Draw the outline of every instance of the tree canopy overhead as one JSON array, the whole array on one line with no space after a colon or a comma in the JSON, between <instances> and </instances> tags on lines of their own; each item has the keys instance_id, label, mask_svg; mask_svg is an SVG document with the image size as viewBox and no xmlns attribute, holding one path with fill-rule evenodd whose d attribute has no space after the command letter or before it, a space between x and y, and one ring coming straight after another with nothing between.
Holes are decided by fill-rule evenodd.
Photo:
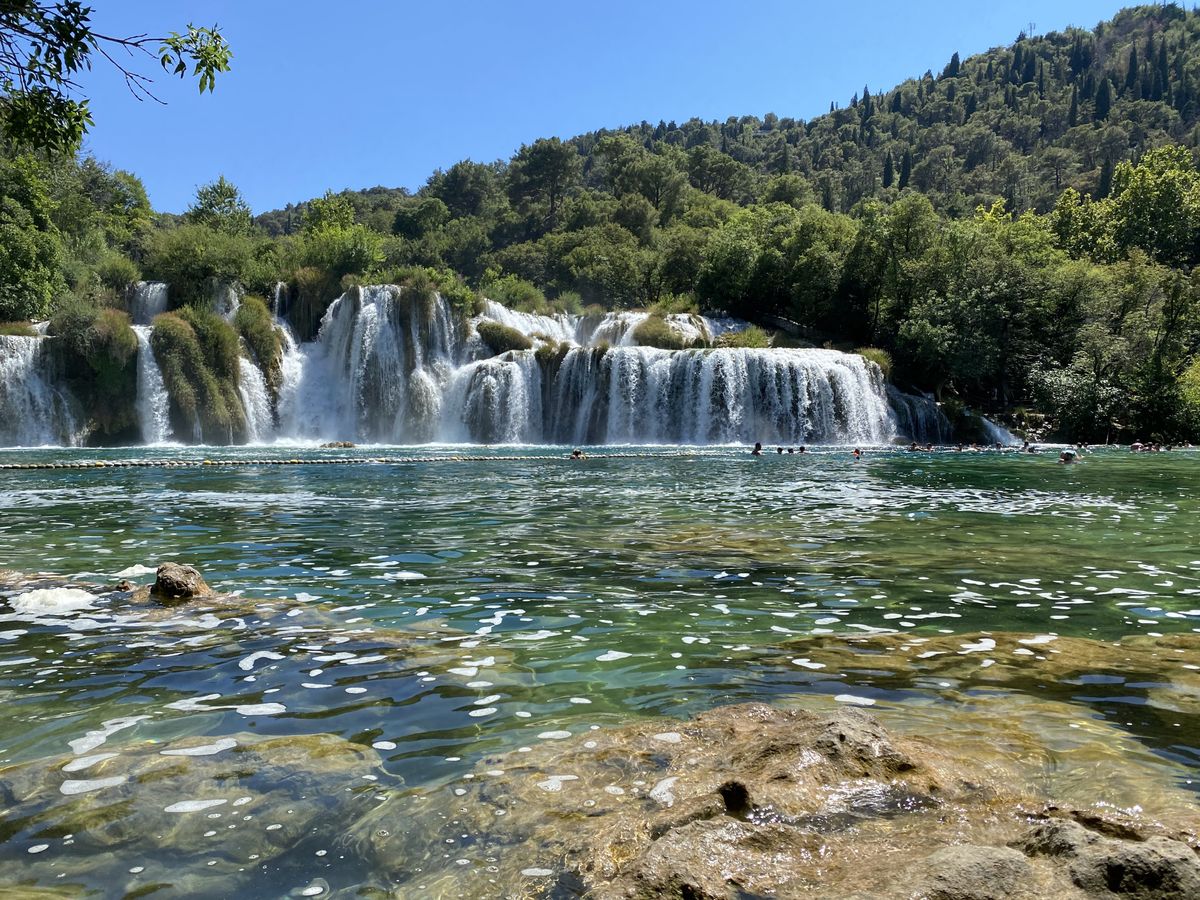
<instances>
[{"instance_id":1,"label":"tree canopy overhead","mask_svg":"<svg viewBox=\"0 0 1200 900\"><path fill-rule=\"evenodd\" d=\"M156 59L165 71L183 77L196 77L200 92L212 91L217 74L228 70L232 52L217 27L199 27L189 24L184 31L155 37L148 34L110 35L95 30L92 21L93 8L75 0L8 0L0 4L0 128L8 141L15 146L60 153L73 153L92 122L87 98L82 97L78 77L99 58L119 71L132 94L140 100L157 100L152 89L153 80L134 66L138 58Z\"/></svg>"}]
</instances>

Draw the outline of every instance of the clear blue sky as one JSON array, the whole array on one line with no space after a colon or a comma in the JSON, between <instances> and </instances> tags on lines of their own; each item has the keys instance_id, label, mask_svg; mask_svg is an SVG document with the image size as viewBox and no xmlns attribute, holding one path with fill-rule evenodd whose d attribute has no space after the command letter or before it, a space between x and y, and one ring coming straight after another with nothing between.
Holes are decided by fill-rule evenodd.
<instances>
[{"instance_id":1,"label":"clear blue sky","mask_svg":"<svg viewBox=\"0 0 1200 900\"><path fill-rule=\"evenodd\" d=\"M156 209L182 212L199 186L223 174L239 186L257 213L334 190L378 185L418 188L433 171L465 158L486 161L509 157L523 142L639 122L767 113L810 119L868 85L874 92L931 69L938 72L956 49L963 57L1010 41L1031 22L1039 33L1074 25L1091 27L1124 5L1106 0L1014 0L987 4L971 0L860 0L856 2L654 0L462 2L266 0L121 0L97 4L96 28L112 33L164 33L187 25L219 23L234 51L233 70L219 79L215 93L199 97L195 83L172 80L147 58L141 68L153 74L165 106L130 98L120 78L103 65L85 78L96 122L86 146L95 156L142 176Z\"/></svg>"}]
</instances>

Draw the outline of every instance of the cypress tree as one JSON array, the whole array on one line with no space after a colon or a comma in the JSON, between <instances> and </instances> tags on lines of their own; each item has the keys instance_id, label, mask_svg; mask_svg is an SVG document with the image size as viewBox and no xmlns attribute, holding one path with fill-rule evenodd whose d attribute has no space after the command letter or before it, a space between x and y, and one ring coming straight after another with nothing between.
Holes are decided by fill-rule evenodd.
<instances>
[{"instance_id":1,"label":"cypress tree","mask_svg":"<svg viewBox=\"0 0 1200 900\"><path fill-rule=\"evenodd\" d=\"M1026 53L1026 60L1022 74L1021 83L1029 83L1035 81L1037 74L1037 68L1038 60L1033 52Z\"/></svg>"},{"instance_id":2,"label":"cypress tree","mask_svg":"<svg viewBox=\"0 0 1200 900\"><path fill-rule=\"evenodd\" d=\"M894 113L900 113L902 110L902 91L898 89L892 94L891 107L891 111Z\"/></svg>"},{"instance_id":3,"label":"cypress tree","mask_svg":"<svg viewBox=\"0 0 1200 900\"><path fill-rule=\"evenodd\" d=\"M1134 42L1131 46L1127 67L1125 86L1126 91L1130 91L1137 87L1139 80L1139 68L1136 44Z\"/></svg>"},{"instance_id":4,"label":"cypress tree","mask_svg":"<svg viewBox=\"0 0 1200 900\"><path fill-rule=\"evenodd\" d=\"M1111 192L1114 167L1111 155L1106 155L1102 163L1099 180L1096 192L1095 199L1099 200L1108 197Z\"/></svg>"},{"instance_id":5,"label":"cypress tree","mask_svg":"<svg viewBox=\"0 0 1200 900\"><path fill-rule=\"evenodd\" d=\"M1097 122L1106 120L1111 110L1111 88L1108 78L1102 78L1095 97L1095 118Z\"/></svg>"},{"instance_id":6,"label":"cypress tree","mask_svg":"<svg viewBox=\"0 0 1200 900\"><path fill-rule=\"evenodd\" d=\"M943 74L946 77L954 78L959 76L961 66L960 57L958 52L954 52Z\"/></svg>"},{"instance_id":7,"label":"cypress tree","mask_svg":"<svg viewBox=\"0 0 1200 900\"><path fill-rule=\"evenodd\" d=\"M1096 82L1093 73L1089 71L1084 81L1082 95L1081 99L1085 101L1090 101L1094 99L1096 90Z\"/></svg>"},{"instance_id":8,"label":"cypress tree","mask_svg":"<svg viewBox=\"0 0 1200 900\"><path fill-rule=\"evenodd\" d=\"M1072 78L1076 78L1083 69L1083 58L1082 37L1078 34L1076 34L1072 47L1069 59L1069 67L1071 71Z\"/></svg>"},{"instance_id":9,"label":"cypress tree","mask_svg":"<svg viewBox=\"0 0 1200 900\"><path fill-rule=\"evenodd\" d=\"M1039 99L1045 99L1045 82L1044 63L1039 63L1038 70L1037 81L1038 87Z\"/></svg>"},{"instance_id":10,"label":"cypress tree","mask_svg":"<svg viewBox=\"0 0 1200 900\"><path fill-rule=\"evenodd\" d=\"M965 103L965 118L968 119L974 115L977 109L977 101L975 93L972 93L967 96Z\"/></svg>"},{"instance_id":11,"label":"cypress tree","mask_svg":"<svg viewBox=\"0 0 1200 900\"><path fill-rule=\"evenodd\" d=\"M908 186L911 177L912 165L912 154L910 148L906 148L902 159L900 176L898 186L902 190Z\"/></svg>"},{"instance_id":12,"label":"cypress tree","mask_svg":"<svg viewBox=\"0 0 1200 900\"><path fill-rule=\"evenodd\" d=\"M894 180L894 165L892 153L889 151L885 157L882 178L882 186L885 188L890 188Z\"/></svg>"},{"instance_id":13,"label":"cypress tree","mask_svg":"<svg viewBox=\"0 0 1200 900\"><path fill-rule=\"evenodd\" d=\"M991 82L995 80L994 66L992 59L989 58L985 74L986 81Z\"/></svg>"},{"instance_id":14,"label":"cypress tree","mask_svg":"<svg viewBox=\"0 0 1200 900\"><path fill-rule=\"evenodd\" d=\"M1068 123L1069 127L1074 128L1078 123L1078 87L1073 84L1072 89L1071 102L1068 115Z\"/></svg>"}]
</instances>

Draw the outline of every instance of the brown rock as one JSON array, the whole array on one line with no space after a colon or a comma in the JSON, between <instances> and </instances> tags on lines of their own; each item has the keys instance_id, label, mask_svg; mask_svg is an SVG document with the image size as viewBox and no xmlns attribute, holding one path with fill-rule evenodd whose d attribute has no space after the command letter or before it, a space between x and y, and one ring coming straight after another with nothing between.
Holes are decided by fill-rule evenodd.
<instances>
[{"instance_id":1,"label":"brown rock","mask_svg":"<svg viewBox=\"0 0 1200 900\"><path fill-rule=\"evenodd\" d=\"M156 580L151 592L154 597L161 600L176 601L184 601L213 594L211 590L195 567L173 563L164 563L157 568Z\"/></svg>"}]
</instances>

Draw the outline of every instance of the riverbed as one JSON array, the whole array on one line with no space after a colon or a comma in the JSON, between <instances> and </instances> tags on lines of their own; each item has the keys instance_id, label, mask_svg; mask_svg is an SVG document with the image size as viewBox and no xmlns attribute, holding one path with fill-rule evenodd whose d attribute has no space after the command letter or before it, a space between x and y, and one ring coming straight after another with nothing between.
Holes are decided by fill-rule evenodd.
<instances>
[{"instance_id":1,"label":"riverbed","mask_svg":"<svg viewBox=\"0 0 1200 900\"><path fill-rule=\"evenodd\" d=\"M44 801L36 815L3 819L0 882L97 890L106 897L143 886L147 876L205 895L278 896L349 891L378 877L338 839L380 804L416 794L436 799L452 817L483 758L648 717L685 718L730 702L866 707L899 721L951 728L954 715L976 704L1012 712L1053 697L1063 727L1102 724L1127 739L1128 753L1186 792L1200 773L1200 719L1195 698L1156 671L1141 679L1115 669L1103 650L1124 639L1165 640L1200 632L1200 553L1193 536L1200 505L1200 456L1187 450L1145 455L1101 449L1066 467L1051 454L868 451L857 461L846 447L754 458L741 448L645 448L644 458L566 458L571 448L165 448L0 451L0 462L356 458L349 464L11 470L0 473L0 567L105 586L122 578L148 585L158 562L195 564L214 589L236 595L222 608L133 609L98 588L76 602L17 602L29 588L10 588L0 611L0 768L169 749L282 737L333 736L366 754L330 774L304 756L310 794L335 796L269 859L238 858L226 831L263 829L280 823L187 804L204 798L179 795L179 816L216 816L183 847L151 858L132 857L122 840L99 845L55 823L72 794ZM976 684L961 670L927 670L912 648L922 642L998 672L1069 641L1074 665ZM465 837L426 854L479 875L463 881L462 896L489 896L489 865ZM848 659L843 644L850 637L879 641L880 664ZM392 873L390 884L417 897L422 872ZM104 811L104 828L118 827L135 805ZM427 461L382 465L371 458L409 454ZM454 459L466 453L527 459Z\"/></svg>"}]
</instances>

